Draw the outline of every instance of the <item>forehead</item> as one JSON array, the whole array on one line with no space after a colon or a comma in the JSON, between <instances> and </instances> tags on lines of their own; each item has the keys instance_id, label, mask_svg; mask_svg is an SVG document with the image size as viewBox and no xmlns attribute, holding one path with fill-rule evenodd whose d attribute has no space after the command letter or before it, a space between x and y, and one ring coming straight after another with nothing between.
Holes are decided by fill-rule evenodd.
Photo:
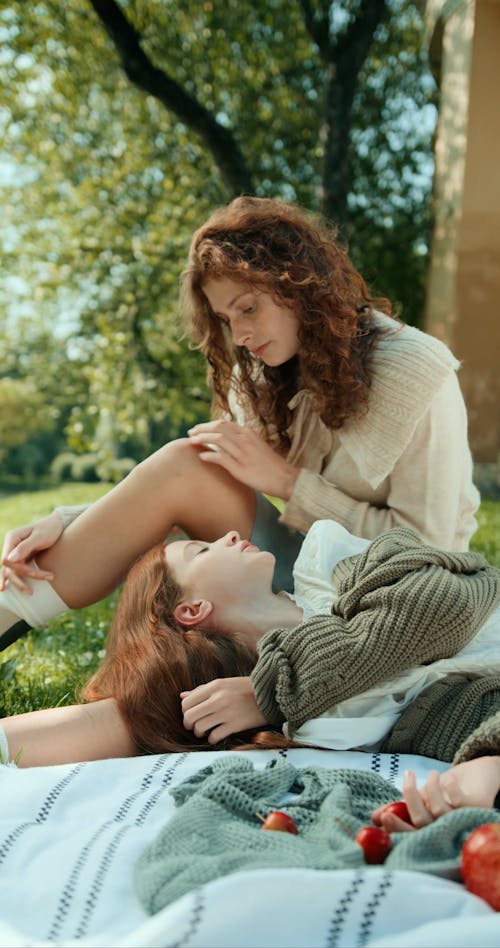
<instances>
[{"instance_id":1,"label":"forehead","mask_svg":"<svg viewBox=\"0 0 500 948\"><path fill-rule=\"evenodd\" d=\"M177 540L166 544L164 553L167 566L175 575L178 568L185 562L187 545L192 541L184 540Z\"/></svg>"},{"instance_id":2,"label":"forehead","mask_svg":"<svg viewBox=\"0 0 500 948\"><path fill-rule=\"evenodd\" d=\"M203 290L211 305L215 309L224 307L228 309L235 304L240 296L252 291L251 285L242 281L236 280L226 277L219 278L210 278L203 283Z\"/></svg>"}]
</instances>

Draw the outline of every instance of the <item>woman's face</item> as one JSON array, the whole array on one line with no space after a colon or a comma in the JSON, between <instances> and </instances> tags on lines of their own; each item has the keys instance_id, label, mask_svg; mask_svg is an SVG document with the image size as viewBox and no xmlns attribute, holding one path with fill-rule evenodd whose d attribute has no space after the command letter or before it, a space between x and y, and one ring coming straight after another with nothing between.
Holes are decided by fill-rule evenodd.
<instances>
[{"instance_id":1,"label":"woman's face","mask_svg":"<svg viewBox=\"0 0 500 948\"><path fill-rule=\"evenodd\" d=\"M273 554L261 550L246 540L242 540L236 531L232 531L213 543L196 540L176 541L168 545L165 552L167 563L176 581L186 596L194 600L208 600L213 603L220 618L228 608L245 602L247 597L255 598L271 589L275 560Z\"/></svg>"},{"instance_id":2,"label":"woman's face","mask_svg":"<svg viewBox=\"0 0 500 948\"><path fill-rule=\"evenodd\" d=\"M249 284L227 278L207 279L203 287L203 291L215 315L229 325L235 345L245 347L255 358L260 359L268 366L281 366L299 352L298 334L299 320L290 308L276 303L271 295L254 288Z\"/></svg>"}]
</instances>

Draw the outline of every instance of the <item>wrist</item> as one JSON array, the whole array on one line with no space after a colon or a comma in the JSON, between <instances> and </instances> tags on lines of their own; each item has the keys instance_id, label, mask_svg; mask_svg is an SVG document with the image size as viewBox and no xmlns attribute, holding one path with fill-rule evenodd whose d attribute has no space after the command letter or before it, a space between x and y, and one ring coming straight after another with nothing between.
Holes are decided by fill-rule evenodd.
<instances>
[{"instance_id":1,"label":"wrist","mask_svg":"<svg viewBox=\"0 0 500 948\"><path fill-rule=\"evenodd\" d=\"M281 492L278 496L287 503L290 500L298 477L301 469L288 464L286 466L284 478Z\"/></svg>"}]
</instances>

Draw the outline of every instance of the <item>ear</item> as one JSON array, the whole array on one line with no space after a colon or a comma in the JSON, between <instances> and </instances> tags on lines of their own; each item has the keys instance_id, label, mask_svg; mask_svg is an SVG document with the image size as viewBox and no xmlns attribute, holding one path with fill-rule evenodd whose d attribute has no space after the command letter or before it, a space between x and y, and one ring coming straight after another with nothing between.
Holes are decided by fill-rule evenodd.
<instances>
[{"instance_id":1,"label":"ear","mask_svg":"<svg viewBox=\"0 0 500 948\"><path fill-rule=\"evenodd\" d=\"M181 626L188 628L195 627L206 621L213 612L213 603L208 600L200 600L196 601L183 601L176 606L173 612L174 617Z\"/></svg>"}]
</instances>

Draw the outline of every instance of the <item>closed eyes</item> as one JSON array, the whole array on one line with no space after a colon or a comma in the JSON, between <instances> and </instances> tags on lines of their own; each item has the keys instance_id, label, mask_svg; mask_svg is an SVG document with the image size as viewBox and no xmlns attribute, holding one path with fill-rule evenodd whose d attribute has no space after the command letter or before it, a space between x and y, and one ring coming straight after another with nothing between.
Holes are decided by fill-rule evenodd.
<instances>
[{"instance_id":1,"label":"closed eyes","mask_svg":"<svg viewBox=\"0 0 500 948\"><path fill-rule=\"evenodd\" d=\"M252 303L247 306L241 307L240 308L241 315L245 316L249 316L253 314L256 310L256 303ZM229 317L224 314L220 313L216 313L217 317L226 325L230 325L231 321L231 317Z\"/></svg>"}]
</instances>

